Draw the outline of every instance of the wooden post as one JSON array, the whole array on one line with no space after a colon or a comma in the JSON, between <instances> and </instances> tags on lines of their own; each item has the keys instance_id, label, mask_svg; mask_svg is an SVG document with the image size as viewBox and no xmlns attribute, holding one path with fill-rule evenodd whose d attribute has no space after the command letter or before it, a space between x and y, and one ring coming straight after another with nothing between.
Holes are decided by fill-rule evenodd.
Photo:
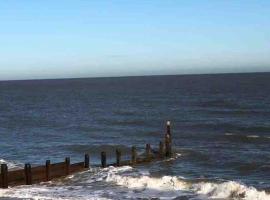
<instances>
[{"instance_id":1,"label":"wooden post","mask_svg":"<svg viewBox=\"0 0 270 200\"><path fill-rule=\"evenodd\" d=\"M162 158L164 157L164 145L162 141L160 141L159 146L159 157Z\"/></svg>"},{"instance_id":2,"label":"wooden post","mask_svg":"<svg viewBox=\"0 0 270 200\"><path fill-rule=\"evenodd\" d=\"M132 146L131 151L131 155L132 153L131 158L131 162L133 165L136 164L137 160L137 156L136 147L134 146Z\"/></svg>"},{"instance_id":3,"label":"wooden post","mask_svg":"<svg viewBox=\"0 0 270 200\"><path fill-rule=\"evenodd\" d=\"M2 185L1 183L1 188L8 188L8 168L7 164L1 164L1 181Z\"/></svg>"},{"instance_id":4,"label":"wooden post","mask_svg":"<svg viewBox=\"0 0 270 200\"><path fill-rule=\"evenodd\" d=\"M167 121L166 126L166 133L171 136L171 125L170 121Z\"/></svg>"},{"instance_id":5,"label":"wooden post","mask_svg":"<svg viewBox=\"0 0 270 200\"><path fill-rule=\"evenodd\" d=\"M150 144L146 144L146 156L147 160L150 160L151 158L151 148Z\"/></svg>"},{"instance_id":6,"label":"wooden post","mask_svg":"<svg viewBox=\"0 0 270 200\"><path fill-rule=\"evenodd\" d=\"M104 169L105 168L107 164L106 163L106 152L101 152L101 165Z\"/></svg>"},{"instance_id":7,"label":"wooden post","mask_svg":"<svg viewBox=\"0 0 270 200\"><path fill-rule=\"evenodd\" d=\"M26 185L32 185L32 175L31 168L31 164L27 163L29 164L25 164L25 169L24 167L25 173L25 177Z\"/></svg>"},{"instance_id":8,"label":"wooden post","mask_svg":"<svg viewBox=\"0 0 270 200\"><path fill-rule=\"evenodd\" d=\"M172 155L172 148L171 146L172 142L171 131L171 125L170 121L167 121L166 127L165 142L165 153L166 157L171 157Z\"/></svg>"},{"instance_id":9,"label":"wooden post","mask_svg":"<svg viewBox=\"0 0 270 200\"><path fill-rule=\"evenodd\" d=\"M121 158L121 151L118 149L116 149L116 166L120 166Z\"/></svg>"},{"instance_id":10,"label":"wooden post","mask_svg":"<svg viewBox=\"0 0 270 200\"><path fill-rule=\"evenodd\" d=\"M69 175L70 171L70 159L71 158L67 157L65 159L65 169L66 175Z\"/></svg>"},{"instance_id":11,"label":"wooden post","mask_svg":"<svg viewBox=\"0 0 270 200\"><path fill-rule=\"evenodd\" d=\"M166 150L165 155L167 157L171 157L171 146L170 139L170 135L166 134L165 139L165 152Z\"/></svg>"},{"instance_id":12,"label":"wooden post","mask_svg":"<svg viewBox=\"0 0 270 200\"><path fill-rule=\"evenodd\" d=\"M50 160L46 160L46 181L50 181L51 179L50 175L50 171L51 165L50 167L51 163L50 165Z\"/></svg>"},{"instance_id":13,"label":"wooden post","mask_svg":"<svg viewBox=\"0 0 270 200\"><path fill-rule=\"evenodd\" d=\"M90 164L90 161L89 154L85 154L84 166L85 168L89 168Z\"/></svg>"}]
</instances>

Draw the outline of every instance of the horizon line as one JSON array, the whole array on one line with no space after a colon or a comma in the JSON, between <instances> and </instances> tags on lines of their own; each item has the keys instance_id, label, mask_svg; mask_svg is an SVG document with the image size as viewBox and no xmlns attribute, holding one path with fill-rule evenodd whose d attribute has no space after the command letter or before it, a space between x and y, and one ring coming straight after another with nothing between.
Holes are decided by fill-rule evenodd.
<instances>
[{"instance_id":1,"label":"horizon line","mask_svg":"<svg viewBox=\"0 0 270 200\"><path fill-rule=\"evenodd\" d=\"M222 72L204 73L192 73L166 74L159 74L147 75L149 74L143 75L128 75L110 76L106 76L80 77L72 77L46 78L20 79L16 79L0 80L0 82L4 82L23 81L34 81L53 80L65 80L84 79L94 79L113 78L120 78L139 77L149 77L168 76L183 76L202 75L211 75L236 74L257 74L270 73L270 71L250 71L246 72Z\"/></svg>"}]
</instances>

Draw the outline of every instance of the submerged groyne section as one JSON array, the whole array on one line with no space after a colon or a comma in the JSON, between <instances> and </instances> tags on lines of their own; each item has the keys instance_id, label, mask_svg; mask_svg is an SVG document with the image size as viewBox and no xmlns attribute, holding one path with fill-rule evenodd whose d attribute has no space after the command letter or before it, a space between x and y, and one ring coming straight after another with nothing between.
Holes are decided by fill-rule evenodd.
<instances>
[{"instance_id":1,"label":"submerged groyne section","mask_svg":"<svg viewBox=\"0 0 270 200\"><path fill-rule=\"evenodd\" d=\"M0 187L4 189L9 187L21 185L30 185L50 181L55 179L62 178L75 173L88 170L91 167L100 167L104 168L106 167L113 166L118 167L126 165L134 166L135 165L147 163L166 158L172 157L172 144L171 125L170 121L167 121L166 126L165 136L159 143L159 148L155 149L151 147L151 144L147 143L145 146L145 152L139 155L137 152L136 146L132 146L130 152L130 160L122 160L122 154L120 149L116 149L116 159L114 163L107 163L107 156L105 151L100 152L100 165L91 165L90 160L90 155L85 153L83 162L71 163L70 157L66 157L62 162L52 164L50 160L46 160L45 165L37 166L33 166L29 163L25 163L24 169L13 170L9 170L7 164L1 164Z\"/></svg>"}]
</instances>

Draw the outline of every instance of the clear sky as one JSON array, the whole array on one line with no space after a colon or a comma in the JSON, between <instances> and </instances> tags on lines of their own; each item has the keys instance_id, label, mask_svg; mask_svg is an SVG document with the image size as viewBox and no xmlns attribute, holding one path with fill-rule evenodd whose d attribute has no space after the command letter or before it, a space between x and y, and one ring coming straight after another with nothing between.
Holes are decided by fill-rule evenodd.
<instances>
[{"instance_id":1,"label":"clear sky","mask_svg":"<svg viewBox=\"0 0 270 200\"><path fill-rule=\"evenodd\" d=\"M0 80L50 78L81 77L110 76L137 75L199 73L238 72L263 71L270 71L270 0L173 0L115 1L109 0L1 0L0 5Z\"/></svg>"}]
</instances>

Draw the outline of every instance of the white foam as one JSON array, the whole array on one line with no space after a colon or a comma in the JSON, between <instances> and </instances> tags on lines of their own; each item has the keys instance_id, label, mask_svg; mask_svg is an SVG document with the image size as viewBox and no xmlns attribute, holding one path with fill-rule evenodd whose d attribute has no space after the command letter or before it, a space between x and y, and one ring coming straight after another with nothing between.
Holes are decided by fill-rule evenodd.
<instances>
[{"instance_id":1,"label":"white foam","mask_svg":"<svg viewBox=\"0 0 270 200\"><path fill-rule=\"evenodd\" d=\"M251 138L259 138L261 136L255 135L249 135L246 137Z\"/></svg>"},{"instance_id":2,"label":"white foam","mask_svg":"<svg viewBox=\"0 0 270 200\"><path fill-rule=\"evenodd\" d=\"M59 181L54 181L46 182L39 184L28 186L20 186L7 189L0 189L0 197L5 197L18 198L39 200L42 199L46 200L50 199L59 200L75 200L79 199L84 200L97 200L97 199L101 200L114 199L109 197L105 197L110 193L107 187L112 187L109 185L102 188L95 188L95 185L103 181L107 177L107 173L110 171L117 173L128 171L132 169L131 167L127 167L113 168L109 167L104 169L94 168L89 170L85 172L81 172L67 177Z\"/></svg>"},{"instance_id":3,"label":"white foam","mask_svg":"<svg viewBox=\"0 0 270 200\"><path fill-rule=\"evenodd\" d=\"M246 186L238 182L230 181L220 183L202 182L193 183L179 176L173 176L151 177L149 170L141 170L127 166L117 168L109 167L104 169L96 168L70 176L62 181L53 182L29 186L23 186L12 188L6 190L0 189L0 197L7 197L33 199L35 200L40 199L50 199L61 200L65 199L69 200L78 199L84 200L89 199L103 199L126 198L134 199L135 198L149 198L172 199L183 196L199 199L209 199L213 198L224 199L264 200L270 200L270 194L268 194L264 191L259 191L255 188Z\"/></svg>"},{"instance_id":4,"label":"white foam","mask_svg":"<svg viewBox=\"0 0 270 200\"><path fill-rule=\"evenodd\" d=\"M270 199L270 195L268 194L264 191L258 191L256 188L252 187L248 187L244 185L234 181L226 181L228 182L220 183L201 183L195 184L192 186L193 190L197 192L199 194L203 194L208 196L212 198L242 198L246 200L268 200Z\"/></svg>"},{"instance_id":5,"label":"white foam","mask_svg":"<svg viewBox=\"0 0 270 200\"><path fill-rule=\"evenodd\" d=\"M161 178L152 178L148 176L133 177L117 175L110 173L105 181L109 182L113 182L117 184L118 185L123 186L134 189L134 188L139 189L145 189L145 188L165 191L172 190L182 190L186 189L186 183L182 181L178 180L178 177L164 176Z\"/></svg>"},{"instance_id":6,"label":"white foam","mask_svg":"<svg viewBox=\"0 0 270 200\"><path fill-rule=\"evenodd\" d=\"M0 164L7 164L8 168L11 169L20 167L23 165L21 163L17 163L9 161L2 159L0 159Z\"/></svg>"},{"instance_id":7,"label":"white foam","mask_svg":"<svg viewBox=\"0 0 270 200\"><path fill-rule=\"evenodd\" d=\"M5 190L0 190L0 197L22 198L24 199L43 200L75 200L79 199L84 200L106 200L111 198L109 198L102 197L103 193L98 190L96 191L91 191L91 193L85 188L73 186L72 188L70 187L47 187L39 185L36 186L24 187Z\"/></svg>"}]
</instances>

